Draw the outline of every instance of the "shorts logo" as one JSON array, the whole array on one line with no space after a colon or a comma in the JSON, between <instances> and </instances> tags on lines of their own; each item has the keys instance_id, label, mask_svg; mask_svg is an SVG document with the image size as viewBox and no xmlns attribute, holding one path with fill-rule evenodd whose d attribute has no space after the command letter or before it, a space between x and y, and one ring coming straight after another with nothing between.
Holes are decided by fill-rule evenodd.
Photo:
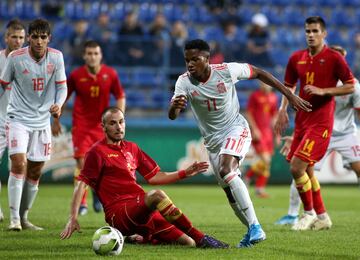
<instances>
[{"instance_id":1,"label":"shorts logo","mask_svg":"<svg viewBox=\"0 0 360 260\"><path fill-rule=\"evenodd\" d=\"M13 138L10 143L11 147L12 148L18 147L17 146L18 144L17 139Z\"/></svg>"},{"instance_id":2,"label":"shorts logo","mask_svg":"<svg viewBox=\"0 0 360 260\"><path fill-rule=\"evenodd\" d=\"M225 82L219 82L217 85L218 92L221 93L226 93L227 91L226 87L224 83Z\"/></svg>"},{"instance_id":3,"label":"shorts logo","mask_svg":"<svg viewBox=\"0 0 360 260\"><path fill-rule=\"evenodd\" d=\"M47 72L48 74L52 74L54 72L55 66L54 64L49 63L47 66Z\"/></svg>"},{"instance_id":4,"label":"shorts logo","mask_svg":"<svg viewBox=\"0 0 360 260\"><path fill-rule=\"evenodd\" d=\"M25 68L26 69L22 71L22 74L27 75L25 74L29 74L29 71Z\"/></svg>"}]
</instances>

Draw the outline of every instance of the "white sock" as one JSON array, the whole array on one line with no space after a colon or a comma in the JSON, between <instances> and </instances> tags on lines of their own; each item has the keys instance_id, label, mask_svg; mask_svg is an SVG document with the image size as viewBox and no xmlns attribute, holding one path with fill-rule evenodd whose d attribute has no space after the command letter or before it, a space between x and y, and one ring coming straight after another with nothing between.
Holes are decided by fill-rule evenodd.
<instances>
[{"instance_id":1,"label":"white sock","mask_svg":"<svg viewBox=\"0 0 360 260\"><path fill-rule=\"evenodd\" d=\"M8 181L8 197L10 212L10 220L13 221L20 221L20 216L19 212L21 199L23 188L24 180L24 176L22 175L17 175L11 172L10 173Z\"/></svg>"},{"instance_id":2,"label":"white sock","mask_svg":"<svg viewBox=\"0 0 360 260\"><path fill-rule=\"evenodd\" d=\"M293 180L290 187L290 193L289 204L288 215L295 216L297 216L299 213L301 202L301 200L297 188L296 190L295 181Z\"/></svg>"},{"instance_id":3,"label":"white sock","mask_svg":"<svg viewBox=\"0 0 360 260\"><path fill-rule=\"evenodd\" d=\"M21 220L27 220L28 218L28 213L34 202L38 192L38 182L28 179L26 179L24 185L21 201L20 210L20 214Z\"/></svg>"},{"instance_id":4,"label":"white sock","mask_svg":"<svg viewBox=\"0 0 360 260\"><path fill-rule=\"evenodd\" d=\"M233 196L236 202L239 207L240 208L238 213L242 216L248 227L253 224L259 224L258 220L256 216L254 208L248 192L247 188L245 184L236 172L231 172L222 178L224 181L230 188Z\"/></svg>"},{"instance_id":5,"label":"white sock","mask_svg":"<svg viewBox=\"0 0 360 260\"><path fill-rule=\"evenodd\" d=\"M249 227L248 224L247 220L246 219L243 215L240 207L236 202L234 203L230 203L229 201L229 203L233 210L235 214L238 218L245 226Z\"/></svg>"},{"instance_id":6,"label":"white sock","mask_svg":"<svg viewBox=\"0 0 360 260\"><path fill-rule=\"evenodd\" d=\"M325 213L318 214L317 217L322 220L323 220L327 218L328 218L328 216L327 212L323 212Z\"/></svg>"}]
</instances>

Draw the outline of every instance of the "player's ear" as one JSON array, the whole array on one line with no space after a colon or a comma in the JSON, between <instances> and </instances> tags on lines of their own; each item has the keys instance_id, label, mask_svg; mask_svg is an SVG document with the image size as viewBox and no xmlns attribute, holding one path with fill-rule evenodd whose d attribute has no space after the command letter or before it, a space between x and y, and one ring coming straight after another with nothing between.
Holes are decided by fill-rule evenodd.
<instances>
[{"instance_id":1,"label":"player's ear","mask_svg":"<svg viewBox=\"0 0 360 260\"><path fill-rule=\"evenodd\" d=\"M52 38L52 37L51 33L48 37L48 42L51 42Z\"/></svg>"}]
</instances>

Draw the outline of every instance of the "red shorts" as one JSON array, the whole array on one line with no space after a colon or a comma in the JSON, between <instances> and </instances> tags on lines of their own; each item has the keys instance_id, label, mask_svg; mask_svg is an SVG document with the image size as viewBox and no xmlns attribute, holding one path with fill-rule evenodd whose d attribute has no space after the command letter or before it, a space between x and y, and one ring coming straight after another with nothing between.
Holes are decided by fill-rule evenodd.
<instances>
[{"instance_id":1,"label":"red shorts","mask_svg":"<svg viewBox=\"0 0 360 260\"><path fill-rule=\"evenodd\" d=\"M72 132L72 137L74 152L74 158L76 159L84 157L86 152L89 150L94 143L104 138L104 135L103 130L101 127L97 127L90 129L81 128L77 127L73 127Z\"/></svg>"},{"instance_id":2,"label":"red shorts","mask_svg":"<svg viewBox=\"0 0 360 260\"><path fill-rule=\"evenodd\" d=\"M110 225L118 229L125 236L131 235L136 233L143 236L148 241L156 240L165 243L175 243L184 233L171 224L157 211L151 211L145 204L144 199L144 195L140 195L136 198L123 202L119 202L118 204L111 206L111 209L106 212L106 222Z\"/></svg>"},{"instance_id":3,"label":"red shorts","mask_svg":"<svg viewBox=\"0 0 360 260\"><path fill-rule=\"evenodd\" d=\"M332 131L324 127L319 126L317 127L310 127L302 131L295 131L293 140L290 151L287 157L288 162L295 156L308 163L312 165L321 159L325 154L327 150L329 144Z\"/></svg>"},{"instance_id":4,"label":"red shorts","mask_svg":"<svg viewBox=\"0 0 360 260\"><path fill-rule=\"evenodd\" d=\"M273 142L273 135L272 132L269 136L268 134L266 135L262 134L260 140L254 141L253 139L252 144L257 154L267 153L272 154L273 154L274 145Z\"/></svg>"}]
</instances>

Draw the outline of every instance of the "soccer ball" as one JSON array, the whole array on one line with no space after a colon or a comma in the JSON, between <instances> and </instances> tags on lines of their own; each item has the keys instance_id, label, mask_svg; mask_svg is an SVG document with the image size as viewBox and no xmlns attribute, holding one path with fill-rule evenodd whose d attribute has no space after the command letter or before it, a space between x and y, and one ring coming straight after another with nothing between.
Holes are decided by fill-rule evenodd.
<instances>
[{"instance_id":1,"label":"soccer ball","mask_svg":"<svg viewBox=\"0 0 360 260\"><path fill-rule=\"evenodd\" d=\"M119 255L121 252L123 248L124 243L124 239L123 236L120 231L115 228L109 226L105 226L100 228L93 234L92 241L93 250L94 250L96 254L103 255Z\"/></svg>"}]
</instances>

